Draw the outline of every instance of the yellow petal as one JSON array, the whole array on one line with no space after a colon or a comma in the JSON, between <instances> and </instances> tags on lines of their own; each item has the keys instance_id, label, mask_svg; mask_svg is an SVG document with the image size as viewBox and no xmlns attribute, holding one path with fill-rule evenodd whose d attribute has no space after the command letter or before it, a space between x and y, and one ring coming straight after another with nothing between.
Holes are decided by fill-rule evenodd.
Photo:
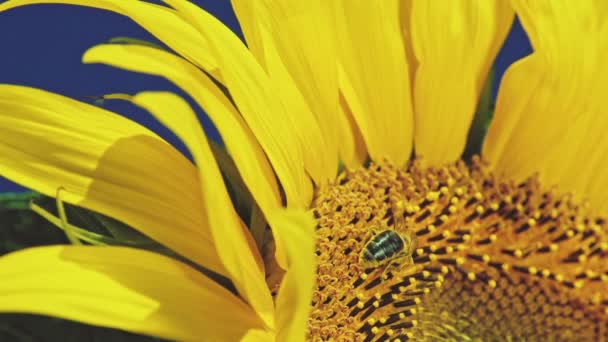
<instances>
[{"instance_id":1,"label":"yellow petal","mask_svg":"<svg viewBox=\"0 0 608 342\"><path fill-rule=\"evenodd\" d=\"M283 98L289 99L290 118L295 120L296 132L303 143L307 170L317 182L331 180L335 177L338 164L338 150L340 131L349 127L339 125L338 92L335 52L330 2L318 0L302 2L286 0L265 2L237 1L233 3L250 49L265 68L271 79L281 89Z\"/></svg>"},{"instance_id":2,"label":"yellow petal","mask_svg":"<svg viewBox=\"0 0 608 342\"><path fill-rule=\"evenodd\" d=\"M319 122L312 112L310 107L298 89L293 78L285 67L282 57L278 53L275 43L267 27L262 26L260 30L265 45L264 47L269 78L273 86L277 90L277 95L289 110L289 114L275 119L288 121L292 130L291 136L298 141L302 150L305 169L316 184L326 183L335 178L338 166L337 149L331 150L328 145L326 137L321 130Z\"/></svg>"},{"instance_id":3,"label":"yellow petal","mask_svg":"<svg viewBox=\"0 0 608 342\"><path fill-rule=\"evenodd\" d=\"M277 296L276 304L277 316L277 341L305 341L305 336L307 329L307 322L310 313L316 267L314 241L315 233L314 228L316 223L310 212L296 211L278 211L270 219L277 228L273 231L276 240L281 242L285 249L276 253L285 253L288 262L288 266Z\"/></svg>"},{"instance_id":4,"label":"yellow petal","mask_svg":"<svg viewBox=\"0 0 608 342\"><path fill-rule=\"evenodd\" d=\"M227 192L219 169L216 163L203 131L194 113L185 101L176 95L165 92L145 92L137 95L132 99L134 103L146 109L160 121L173 131L189 148L199 169L201 184L200 190L205 204L204 214L217 247L217 252L238 292L247 300L269 327L274 326L274 309L271 296L264 277L264 272L255 260L261 258L254 244L249 243L245 234L249 234L247 230L243 228L239 218L233 207L229 196Z\"/></svg>"},{"instance_id":5,"label":"yellow petal","mask_svg":"<svg viewBox=\"0 0 608 342\"><path fill-rule=\"evenodd\" d=\"M223 137L225 143L239 170L241 176L248 186L257 203L267 217L281 205L278 189L274 175L263 152L251 132L242 120L240 115L221 91L209 80L205 74L189 63L168 52L148 47L132 45L99 45L87 51L83 57L84 63L101 62L130 70L163 76L175 83L192 96L210 116ZM280 264L285 266L286 260L280 259Z\"/></svg>"},{"instance_id":6,"label":"yellow petal","mask_svg":"<svg viewBox=\"0 0 608 342\"><path fill-rule=\"evenodd\" d=\"M103 63L133 71L165 77L188 93L206 112L212 120L219 131L230 154L238 168L241 176L258 204L267 214L281 205L278 187L275 176L265 155L252 133L238 112L226 97L206 75L192 64L168 52L144 46L130 45L99 45L88 50L83 57L84 63Z\"/></svg>"},{"instance_id":7,"label":"yellow petal","mask_svg":"<svg viewBox=\"0 0 608 342\"><path fill-rule=\"evenodd\" d=\"M409 74L410 82L410 89L414 89L414 81L416 70L418 66L418 63L414 54L412 43L411 28L412 16L411 18L413 0L402 0L400 3L400 22L401 30L405 48L406 56L408 63Z\"/></svg>"},{"instance_id":8,"label":"yellow petal","mask_svg":"<svg viewBox=\"0 0 608 342\"><path fill-rule=\"evenodd\" d=\"M200 193L192 190L200 187L196 169L185 157L155 134L145 128L114 113L58 95L31 88L9 85L0 85L0 173L16 182L50 196L55 196L58 188L63 187L62 200L108 215L137 229L180 254L216 272L225 273L224 268L218 258L202 213L203 204Z\"/></svg>"},{"instance_id":9,"label":"yellow petal","mask_svg":"<svg viewBox=\"0 0 608 342\"><path fill-rule=\"evenodd\" d=\"M260 65L266 70L266 62L263 39L259 30L260 26L258 22L259 18L255 15L259 10L260 2L241 0L231 0L232 6L246 41L248 48L255 57Z\"/></svg>"},{"instance_id":10,"label":"yellow petal","mask_svg":"<svg viewBox=\"0 0 608 342\"><path fill-rule=\"evenodd\" d=\"M342 93L340 93L340 106L339 110L343 114L338 116L338 125L345 127L347 129L338 130L340 145L340 157L345 166L350 169L356 169L364 165L367 157L367 149L363 137L359 128L356 123L351 110Z\"/></svg>"},{"instance_id":11,"label":"yellow petal","mask_svg":"<svg viewBox=\"0 0 608 342\"><path fill-rule=\"evenodd\" d=\"M339 71L339 85L360 129L372 159L379 160L386 158L399 165L403 165L410 158L413 136L413 119L408 64L403 44L399 18L399 0L373 1L355 1L343 0L333 2L336 15L336 26L338 37L337 47L340 67Z\"/></svg>"},{"instance_id":12,"label":"yellow petal","mask_svg":"<svg viewBox=\"0 0 608 342\"><path fill-rule=\"evenodd\" d=\"M276 334L272 331L256 329L257 330L249 330L246 335L241 338L239 342L263 342L276 341Z\"/></svg>"},{"instance_id":13,"label":"yellow petal","mask_svg":"<svg viewBox=\"0 0 608 342\"><path fill-rule=\"evenodd\" d=\"M519 61L508 70L501 84L494 117L482 153L499 174L519 180L538 172L541 182L547 186L558 184L561 191L573 192L579 199L589 198L593 206L605 215L608 211L607 178L608 159L606 159L608 118L605 114L605 91L608 87L608 73L605 67L605 62L608 55L608 9L605 1L514 1L515 9L531 39L535 51L531 56Z\"/></svg>"},{"instance_id":14,"label":"yellow petal","mask_svg":"<svg viewBox=\"0 0 608 342\"><path fill-rule=\"evenodd\" d=\"M429 1L412 1L411 18L411 36L414 53L418 62L414 84L415 122L415 148L417 157L421 157L428 165L436 165L457 160L464 150L470 125L475 112L478 100L490 67L512 23L513 13L508 1L456 0L447 2Z\"/></svg>"},{"instance_id":15,"label":"yellow petal","mask_svg":"<svg viewBox=\"0 0 608 342\"><path fill-rule=\"evenodd\" d=\"M109 327L183 341L234 341L249 334L251 330L263 329L262 324L249 307L227 290L190 267L175 260L151 252L121 247L53 246L27 249L0 258L0 311L44 314Z\"/></svg>"},{"instance_id":16,"label":"yellow petal","mask_svg":"<svg viewBox=\"0 0 608 342\"><path fill-rule=\"evenodd\" d=\"M143 27L172 49L190 61L213 75L216 79L221 80L217 67L217 63L209 52L208 43L200 33L178 16L169 8L143 1L107 0L10 0L0 5L0 12L16 7L33 4L66 4L92 7L112 11L128 17Z\"/></svg>"},{"instance_id":17,"label":"yellow petal","mask_svg":"<svg viewBox=\"0 0 608 342\"><path fill-rule=\"evenodd\" d=\"M190 2L175 0L164 1L177 9L179 14L185 18L200 31L210 44L210 48L216 58L223 77L224 83L228 88L245 120L257 138L267 155L282 185L286 195L288 205L300 208L307 207L310 203L312 196L312 188L310 180L305 173L302 153L300 144L293 136L294 128L289 120L284 119L290 114L289 110L277 95L277 90L256 60L233 32L211 15Z\"/></svg>"}]
</instances>

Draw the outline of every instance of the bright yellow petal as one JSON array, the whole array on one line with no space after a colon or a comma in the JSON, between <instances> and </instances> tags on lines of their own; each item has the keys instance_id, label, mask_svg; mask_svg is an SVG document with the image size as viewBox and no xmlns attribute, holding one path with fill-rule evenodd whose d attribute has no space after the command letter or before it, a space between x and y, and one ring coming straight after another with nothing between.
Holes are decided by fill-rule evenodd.
<instances>
[{"instance_id":1,"label":"bright yellow petal","mask_svg":"<svg viewBox=\"0 0 608 342\"><path fill-rule=\"evenodd\" d=\"M349 128L339 124L338 92L335 51L330 2L319 0L302 2L286 0L253 2L244 0L237 0L232 2L251 51L265 68L271 79L285 93L283 97L291 100L288 104L294 124L298 127L296 131L304 145L307 170L317 182L330 180L335 178L338 162L338 151L340 131ZM309 111L314 115L311 119Z\"/></svg>"},{"instance_id":2,"label":"bright yellow petal","mask_svg":"<svg viewBox=\"0 0 608 342\"><path fill-rule=\"evenodd\" d=\"M246 335L242 337L239 341L242 342L265 342L276 341L276 334L272 331L256 329L257 330L249 330Z\"/></svg>"},{"instance_id":3,"label":"bright yellow petal","mask_svg":"<svg viewBox=\"0 0 608 342\"><path fill-rule=\"evenodd\" d=\"M606 152L608 148L608 117L605 113L605 91L608 87L608 73L604 65L608 55L608 9L605 1L514 1L515 8L532 40L534 51L532 55L514 64L507 72L502 82L497 101L496 111L482 153L499 174L519 180L524 179L537 172L545 186L558 185L560 190L572 192L580 199L589 198L593 206L606 214L608 210L608 193L604 190L608 185Z\"/></svg>"},{"instance_id":4,"label":"bright yellow petal","mask_svg":"<svg viewBox=\"0 0 608 342\"><path fill-rule=\"evenodd\" d=\"M168 52L148 47L132 45L99 45L87 51L83 57L84 63L101 62L130 70L163 76L175 83L187 92L203 107L213 120L224 139L225 143L239 170L241 176L244 180L262 211L267 216L281 206L278 190L274 174L263 152L251 132L242 120L240 115L221 91L199 70L189 63ZM284 266L287 262L280 258L279 263Z\"/></svg>"},{"instance_id":5,"label":"bright yellow petal","mask_svg":"<svg viewBox=\"0 0 608 342\"><path fill-rule=\"evenodd\" d=\"M411 36L414 53L418 62L414 84L415 122L415 148L417 157L421 157L428 165L437 165L457 160L464 150L470 125L475 112L479 96L491 65L512 23L513 13L508 1L463 0L443 1L413 1L411 13Z\"/></svg>"},{"instance_id":6,"label":"bright yellow petal","mask_svg":"<svg viewBox=\"0 0 608 342\"><path fill-rule=\"evenodd\" d=\"M10 0L0 5L0 12L16 7L33 4L68 4L92 7L112 11L128 17L143 27L172 49L193 63L210 73L218 80L222 78L217 69L217 63L209 52L208 43L200 33L178 16L169 8L143 1L107 0Z\"/></svg>"},{"instance_id":7,"label":"bright yellow petal","mask_svg":"<svg viewBox=\"0 0 608 342\"><path fill-rule=\"evenodd\" d=\"M400 3L400 20L401 30L405 48L406 55L408 63L410 83L410 89L414 89L414 81L416 70L418 66L418 62L415 57L412 44L411 29L411 25L412 19L411 15L412 11L412 4L413 0L402 0Z\"/></svg>"},{"instance_id":8,"label":"bright yellow petal","mask_svg":"<svg viewBox=\"0 0 608 342\"><path fill-rule=\"evenodd\" d=\"M133 45L99 45L87 51L82 58L85 63L103 63L133 71L162 76L173 82L189 94L208 114L223 138L227 148L237 167L241 176L260 207L268 214L281 205L278 187L274 173L264 153L250 130L244 122L241 116L229 100L205 74L193 65L182 59L168 52L149 47Z\"/></svg>"},{"instance_id":9,"label":"bright yellow petal","mask_svg":"<svg viewBox=\"0 0 608 342\"><path fill-rule=\"evenodd\" d=\"M408 64L403 44L399 18L399 0L371 1L358 1L343 0L333 2L336 18L336 26L338 37L337 47L340 65L339 74L340 88L360 129L372 159L379 160L386 158L399 165L405 164L409 159L412 148L413 132L413 119Z\"/></svg>"},{"instance_id":10,"label":"bright yellow petal","mask_svg":"<svg viewBox=\"0 0 608 342\"><path fill-rule=\"evenodd\" d=\"M285 120L290 114L289 110L277 95L277 91L262 68L236 35L211 15L190 2L179 0L165 0L165 2L177 9L179 14L188 19L202 34L206 38L222 72L223 79L243 117L257 138L267 155L284 189L288 205L300 208L307 207L310 203L312 196L312 188L310 180L305 173L303 156L299 142L293 135L294 129L290 120Z\"/></svg>"},{"instance_id":11,"label":"bright yellow petal","mask_svg":"<svg viewBox=\"0 0 608 342\"><path fill-rule=\"evenodd\" d=\"M251 305L269 327L274 327L274 309L270 292L266 284L263 270L257 263L261 258L254 244L249 243L245 234L249 234L247 230L242 228L242 224L232 205L220 172L207 141L206 137L194 113L185 101L176 95L165 92L145 92L137 95L132 99L134 103L146 109L184 141L192 154L200 170L201 190L205 206L204 212L212 235L218 248L217 252L225 266L231 279L238 291Z\"/></svg>"},{"instance_id":12,"label":"bright yellow petal","mask_svg":"<svg viewBox=\"0 0 608 342\"><path fill-rule=\"evenodd\" d=\"M326 183L335 178L338 168L337 149L331 150L327 144L327 140L322 131L319 122L312 112L310 107L300 92L292 77L286 68L268 28L262 26L260 30L265 44L264 48L265 52L268 76L273 86L276 90L276 96L279 97L289 111L289 114L274 120L286 120L290 122L289 126L293 130L291 136L298 141L302 150L305 169L316 184Z\"/></svg>"},{"instance_id":13,"label":"bright yellow petal","mask_svg":"<svg viewBox=\"0 0 608 342\"><path fill-rule=\"evenodd\" d=\"M367 149L363 137L359 128L356 123L351 110L342 93L340 95L340 106L339 110L343 114L338 116L338 124L346 128L347 129L338 130L340 145L340 157L345 166L350 169L356 169L363 166L367 157Z\"/></svg>"},{"instance_id":14,"label":"bright yellow petal","mask_svg":"<svg viewBox=\"0 0 608 342\"><path fill-rule=\"evenodd\" d=\"M232 6L246 41L248 48L260 64L266 71L266 62L263 39L259 30L260 26L256 14L259 10L260 3L255 1L239 0L231 0Z\"/></svg>"},{"instance_id":15,"label":"bright yellow petal","mask_svg":"<svg viewBox=\"0 0 608 342\"><path fill-rule=\"evenodd\" d=\"M285 253L288 261L288 266L277 296L276 304L277 316L277 341L305 341L305 336L307 329L307 323L311 308L312 295L315 286L314 277L316 270L314 239L315 239L315 228L316 223L310 212L294 211L279 211L272 216L271 220L277 228L273 231L276 240L281 242L281 245L285 247L285 251L277 251L277 253Z\"/></svg>"},{"instance_id":16,"label":"bright yellow petal","mask_svg":"<svg viewBox=\"0 0 608 342\"><path fill-rule=\"evenodd\" d=\"M184 341L235 341L248 334L251 329L263 329L262 323L247 305L227 290L190 267L175 260L151 252L121 247L54 246L27 249L0 258L0 311L44 314L109 327Z\"/></svg>"},{"instance_id":17,"label":"bright yellow petal","mask_svg":"<svg viewBox=\"0 0 608 342\"><path fill-rule=\"evenodd\" d=\"M45 91L20 86L0 85L0 173L16 182L50 196L55 196L58 188L63 187L62 200L108 215L137 229L180 254L216 272L225 273L224 268L218 258L202 213L203 204L199 192L191 190L200 188L196 169L185 157L155 134L143 127L114 113Z\"/></svg>"}]
</instances>

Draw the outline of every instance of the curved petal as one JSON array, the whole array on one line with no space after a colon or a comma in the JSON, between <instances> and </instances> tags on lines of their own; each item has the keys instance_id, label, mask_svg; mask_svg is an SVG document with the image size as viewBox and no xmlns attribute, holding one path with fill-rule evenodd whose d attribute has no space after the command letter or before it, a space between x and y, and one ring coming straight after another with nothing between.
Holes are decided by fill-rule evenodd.
<instances>
[{"instance_id":1,"label":"curved petal","mask_svg":"<svg viewBox=\"0 0 608 342\"><path fill-rule=\"evenodd\" d=\"M462 0L455 0L446 2L430 1L413 1L411 11L411 36L414 53L418 63L414 84L415 122L415 148L417 157L421 157L428 165L439 165L457 160L464 150L468 133L481 91L491 65L510 28L514 15L508 1Z\"/></svg>"},{"instance_id":2,"label":"curved petal","mask_svg":"<svg viewBox=\"0 0 608 342\"><path fill-rule=\"evenodd\" d=\"M351 110L342 93L340 93L340 107L339 109L342 115L337 116L338 120L338 125L345 127L345 129L338 130L340 145L340 157L345 166L350 169L356 169L363 166L367 157L367 149L363 137L359 128L356 123Z\"/></svg>"},{"instance_id":3,"label":"curved petal","mask_svg":"<svg viewBox=\"0 0 608 342\"><path fill-rule=\"evenodd\" d=\"M255 262L261 258L255 245L247 239L249 232L242 227L240 220L232 205L231 200L226 190L223 179L203 131L194 113L185 101L176 95L165 92L144 92L133 97L132 102L146 109L160 121L174 132L189 148L199 168L199 173L201 182L200 187L205 206L204 212L213 237L218 247L217 252L238 292L246 299L269 327L274 327L274 309L270 292L266 284L263 269Z\"/></svg>"},{"instance_id":4,"label":"curved petal","mask_svg":"<svg viewBox=\"0 0 608 342\"><path fill-rule=\"evenodd\" d=\"M311 308L311 304L314 287L314 278L316 270L316 260L314 243L315 237L315 228L316 223L310 212L296 211L278 211L271 218L272 223L278 228L273 231L276 240L281 242L280 245L284 246L284 250L277 250L278 255L284 253L288 262L288 266L279 290L276 301L277 319L277 341L304 341L307 329L307 323Z\"/></svg>"},{"instance_id":5,"label":"curved petal","mask_svg":"<svg viewBox=\"0 0 608 342\"><path fill-rule=\"evenodd\" d=\"M27 249L0 258L0 311L44 314L109 327L184 341L212 340L217 341L234 341L254 330L262 329L262 324L251 309L243 302L227 290L190 267L175 260L151 252L121 247L53 246Z\"/></svg>"},{"instance_id":6,"label":"curved petal","mask_svg":"<svg viewBox=\"0 0 608 342\"><path fill-rule=\"evenodd\" d=\"M275 176L265 155L252 133L230 101L204 73L188 62L168 52L153 48L135 45L122 45L107 44L94 47L85 52L82 60L86 63L103 63L133 71L165 77L188 93L208 114L219 131L230 154L238 168L240 174L258 204L267 215L273 210L281 206L279 191Z\"/></svg>"},{"instance_id":7,"label":"curved petal","mask_svg":"<svg viewBox=\"0 0 608 342\"><path fill-rule=\"evenodd\" d=\"M608 143L605 132L608 128L608 118L605 114L604 90L608 88L608 73L604 65L608 54L608 7L604 1L592 1L576 2L561 0L549 1L540 0L536 1L513 1L516 11L532 41L534 52L531 56L519 61L510 68L503 79L498 97L495 115L484 145L483 154L498 174L520 180L537 173L545 186L558 185L561 190L572 192L580 199L589 198L593 206L604 213L608 212L608 196L604 190L608 183L605 171L608 167L607 151Z\"/></svg>"},{"instance_id":8,"label":"curved petal","mask_svg":"<svg viewBox=\"0 0 608 342\"><path fill-rule=\"evenodd\" d=\"M273 83L277 84L283 98L290 100L287 104L291 114L289 117L298 128L296 132L304 147L304 155L307 169L313 179L318 183L335 179L338 166L338 151L340 131L349 127L339 125L338 92L335 52L330 2L319 0L300 2L287 0L273 1L247 1L237 0L232 2L251 51L264 67Z\"/></svg>"},{"instance_id":9,"label":"curved petal","mask_svg":"<svg viewBox=\"0 0 608 342\"><path fill-rule=\"evenodd\" d=\"M262 68L240 40L226 27L211 15L190 2L179 0L163 0L174 8L206 37L222 71L224 82L234 99L241 113L266 153L282 185L286 195L288 205L300 208L308 207L312 197L312 188L310 180L305 173L303 156L299 142L294 138L293 133L297 128L293 127L291 120L284 119L289 115L289 110L276 94L279 93Z\"/></svg>"},{"instance_id":10,"label":"curved petal","mask_svg":"<svg viewBox=\"0 0 608 342\"><path fill-rule=\"evenodd\" d=\"M342 0L333 2L338 37L337 46L339 61L338 75L340 88L366 143L371 158L378 161L387 158L397 165L404 165L409 159L412 148L413 132L413 118L408 63L403 44L399 18L399 0L373 1L357 1Z\"/></svg>"},{"instance_id":11,"label":"curved petal","mask_svg":"<svg viewBox=\"0 0 608 342\"><path fill-rule=\"evenodd\" d=\"M143 127L114 113L58 95L32 88L10 85L0 85L0 173L18 183L50 196L55 196L58 188L64 187L62 200L108 215L137 229L185 257L223 275L225 270L218 258L202 213L202 200L199 193L191 191L200 187L196 169L184 156L155 134Z\"/></svg>"},{"instance_id":12,"label":"curved petal","mask_svg":"<svg viewBox=\"0 0 608 342\"><path fill-rule=\"evenodd\" d=\"M249 330L246 335L242 337L239 341L242 342L264 342L275 341L276 335L273 331L264 330L260 330L259 329L255 330Z\"/></svg>"},{"instance_id":13,"label":"curved petal","mask_svg":"<svg viewBox=\"0 0 608 342\"><path fill-rule=\"evenodd\" d=\"M281 100L289 111L288 115L274 118L277 120L288 120L292 129L292 137L297 140L301 147L305 169L315 183L320 184L326 183L335 178L338 169L337 150L329 149L327 137L323 133L317 119L296 84L293 78L287 70L268 27L261 26L260 30L263 37L267 68L267 73L270 81L277 93L277 97ZM321 155L319 151L325 151Z\"/></svg>"},{"instance_id":14,"label":"curved petal","mask_svg":"<svg viewBox=\"0 0 608 342\"><path fill-rule=\"evenodd\" d=\"M34 4L64 4L85 6L108 10L128 17L133 20L185 58L213 75L216 79L222 80L217 68L217 63L209 51L208 43L200 33L185 21L175 14L175 11L169 8L143 1L107 0L10 0L0 4L0 12L16 7Z\"/></svg>"}]
</instances>

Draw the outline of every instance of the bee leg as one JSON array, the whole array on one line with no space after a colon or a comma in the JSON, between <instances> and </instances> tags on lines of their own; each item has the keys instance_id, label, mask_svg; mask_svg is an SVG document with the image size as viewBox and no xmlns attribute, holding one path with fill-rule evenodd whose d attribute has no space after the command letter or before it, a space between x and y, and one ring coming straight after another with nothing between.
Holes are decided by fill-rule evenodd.
<instances>
[{"instance_id":1,"label":"bee leg","mask_svg":"<svg viewBox=\"0 0 608 342\"><path fill-rule=\"evenodd\" d=\"M397 258L390 261L385 267L382 273L381 278L384 280L388 279L388 275L394 271L398 269L401 264L400 262L403 258L402 256L401 258Z\"/></svg>"},{"instance_id":2,"label":"bee leg","mask_svg":"<svg viewBox=\"0 0 608 342\"><path fill-rule=\"evenodd\" d=\"M413 265L413 259L411 255L405 254L392 260L386 265L381 276L383 280L389 279L388 278L388 274L398 270L403 266Z\"/></svg>"},{"instance_id":3,"label":"bee leg","mask_svg":"<svg viewBox=\"0 0 608 342\"><path fill-rule=\"evenodd\" d=\"M403 260L404 260L406 265L413 265L414 263L413 258L411 254L409 254L405 256L404 255Z\"/></svg>"}]
</instances>

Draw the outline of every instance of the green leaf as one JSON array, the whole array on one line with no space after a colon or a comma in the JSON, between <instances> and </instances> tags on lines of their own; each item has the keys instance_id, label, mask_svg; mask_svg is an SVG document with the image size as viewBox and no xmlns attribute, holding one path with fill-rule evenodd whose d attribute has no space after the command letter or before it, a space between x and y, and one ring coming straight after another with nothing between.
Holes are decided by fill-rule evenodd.
<instances>
[{"instance_id":1,"label":"green leaf","mask_svg":"<svg viewBox=\"0 0 608 342\"><path fill-rule=\"evenodd\" d=\"M19 209L24 210L29 209L28 205L31 200L38 199L42 197L40 194L30 191L25 192L9 193L0 193L0 210L15 209Z\"/></svg>"}]
</instances>

